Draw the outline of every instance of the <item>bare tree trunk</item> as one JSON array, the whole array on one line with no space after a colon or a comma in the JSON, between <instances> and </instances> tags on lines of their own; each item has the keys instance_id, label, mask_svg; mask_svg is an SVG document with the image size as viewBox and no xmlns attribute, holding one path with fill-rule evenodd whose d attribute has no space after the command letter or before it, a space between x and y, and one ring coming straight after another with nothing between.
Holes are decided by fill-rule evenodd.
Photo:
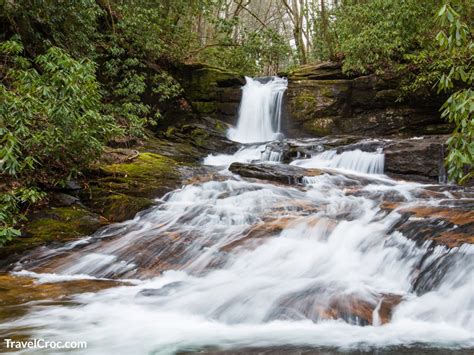
<instances>
[{"instance_id":1,"label":"bare tree trunk","mask_svg":"<svg viewBox=\"0 0 474 355\"><path fill-rule=\"evenodd\" d=\"M303 37L303 19L302 10L298 3L298 0L291 0L291 4L288 3L288 0L282 0L283 4L286 8L289 16L293 24L293 35L300 63L301 64L306 64L307 60L306 49ZM300 0L300 4L303 2Z\"/></svg>"},{"instance_id":2,"label":"bare tree trunk","mask_svg":"<svg viewBox=\"0 0 474 355\"><path fill-rule=\"evenodd\" d=\"M325 5L325 0L320 0L321 21L321 25L322 35L326 46L328 50L329 56L331 59L334 57L332 40L331 39L329 33L329 25L328 16Z\"/></svg>"}]
</instances>

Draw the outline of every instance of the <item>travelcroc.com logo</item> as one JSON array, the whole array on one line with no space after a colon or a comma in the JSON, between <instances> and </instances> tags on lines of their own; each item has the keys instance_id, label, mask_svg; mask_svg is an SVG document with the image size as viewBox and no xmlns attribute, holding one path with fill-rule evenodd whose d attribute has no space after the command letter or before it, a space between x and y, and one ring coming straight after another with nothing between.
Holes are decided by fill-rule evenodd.
<instances>
[{"instance_id":1,"label":"travelcroc.com logo","mask_svg":"<svg viewBox=\"0 0 474 355\"><path fill-rule=\"evenodd\" d=\"M4 339L3 344L6 349L13 349L17 350L26 349L87 349L87 342L83 341L50 341L43 339L16 340L11 339Z\"/></svg>"}]
</instances>

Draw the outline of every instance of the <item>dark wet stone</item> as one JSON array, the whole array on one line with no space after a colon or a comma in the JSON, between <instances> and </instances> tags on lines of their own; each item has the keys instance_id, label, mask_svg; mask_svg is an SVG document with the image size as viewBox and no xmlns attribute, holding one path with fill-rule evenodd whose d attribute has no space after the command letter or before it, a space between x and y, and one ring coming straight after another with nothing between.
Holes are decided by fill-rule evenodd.
<instances>
[{"instance_id":1,"label":"dark wet stone","mask_svg":"<svg viewBox=\"0 0 474 355\"><path fill-rule=\"evenodd\" d=\"M137 293L137 297L154 297L167 296L178 288L183 285L183 282L179 281L175 282L174 282L167 284L160 288L155 289L153 288L144 289Z\"/></svg>"},{"instance_id":2,"label":"dark wet stone","mask_svg":"<svg viewBox=\"0 0 474 355\"><path fill-rule=\"evenodd\" d=\"M421 139L398 140L388 145L384 148L385 158L385 172L389 175L398 178L405 178L411 180L415 180L429 182L438 182L444 179L445 174L444 163L444 143L447 137L442 136L438 137L425 137Z\"/></svg>"},{"instance_id":3,"label":"dark wet stone","mask_svg":"<svg viewBox=\"0 0 474 355\"><path fill-rule=\"evenodd\" d=\"M55 207L66 207L70 206L74 204L79 204L80 200L76 197L68 194L62 193L55 193L51 195L50 200L50 204Z\"/></svg>"},{"instance_id":4,"label":"dark wet stone","mask_svg":"<svg viewBox=\"0 0 474 355\"><path fill-rule=\"evenodd\" d=\"M295 166L280 164L246 164L237 162L232 164L229 168L230 171L243 177L273 181L285 184L300 184L304 176L315 176L321 174L321 171L314 169L307 169Z\"/></svg>"},{"instance_id":5,"label":"dark wet stone","mask_svg":"<svg viewBox=\"0 0 474 355\"><path fill-rule=\"evenodd\" d=\"M76 191L81 190L82 188L82 187L77 181L73 180L68 180L63 188L63 190Z\"/></svg>"}]
</instances>

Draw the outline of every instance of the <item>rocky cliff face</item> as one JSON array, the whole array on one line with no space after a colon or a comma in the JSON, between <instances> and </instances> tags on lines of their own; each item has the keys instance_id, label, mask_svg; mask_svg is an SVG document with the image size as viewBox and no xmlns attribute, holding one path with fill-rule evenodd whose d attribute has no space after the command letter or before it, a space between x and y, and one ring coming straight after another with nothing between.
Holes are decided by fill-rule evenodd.
<instances>
[{"instance_id":1,"label":"rocky cliff face","mask_svg":"<svg viewBox=\"0 0 474 355\"><path fill-rule=\"evenodd\" d=\"M341 67L339 63L322 63L317 65L305 66L287 74L289 80L289 84L286 96L286 131L291 136L299 135L322 136L332 134L383 135L400 133L419 134L447 133L451 129L440 117L438 110L441 104L441 99L434 97L411 97L399 103L400 92L399 88L400 78L392 74L349 77L342 74Z\"/></svg>"},{"instance_id":2,"label":"rocky cliff face","mask_svg":"<svg viewBox=\"0 0 474 355\"><path fill-rule=\"evenodd\" d=\"M241 88L245 83L245 78L235 73L230 72L217 68L197 64L180 67L177 74L180 82L184 89L186 98L189 100L194 110L199 114L203 116L209 116L233 124L237 116L241 95Z\"/></svg>"},{"instance_id":3,"label":"rocky cliff face","mask_svg":"<svg viewBox=\"0 0 474 355\"><path fill-rule=\"evenodd\" d=\"M340 63L327 63L300 67L294 71L283 74L289 78L288 88L285 94L283 129L288 137L315 136L323 136L333 134L346 134L376 136L403 133L410 135L437 134L449 133L451 128L440 116L438 110L442 102L441 98L423 96L411 97L399 103L400 91L400 77L392 74L349 77L342 73ZM241 94L241 86L245 84L245 78L237 74L212 67L200 65L189 65L179 69L181 83L185 90L185 94L196 112L202 115L209 116L234 124L236 120Z\"/></svg>"}]
</instances>

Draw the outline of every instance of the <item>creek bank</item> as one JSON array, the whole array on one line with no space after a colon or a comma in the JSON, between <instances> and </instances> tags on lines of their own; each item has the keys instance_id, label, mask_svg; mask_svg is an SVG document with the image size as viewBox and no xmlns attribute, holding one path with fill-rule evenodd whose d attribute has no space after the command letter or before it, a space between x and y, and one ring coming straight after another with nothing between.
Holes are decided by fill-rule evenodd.
<instances>
[{"instance_id":1,"label":"creek bank","mask_svg":"<svg viewBox=\"0 0 474 355\"><path fill-rule=\"evenodd\" d=\"M137 213L152 206L156 198L180 186L184 180L189 179L197 173L203 174L211 170L199 164L200 160L212 151L236 151L237 145L226 139L225 134L227 127L224 123L209 118L197 123L192 123L175 127L156 136L149 132L145 138L129 148L122 148L117 146L130 146L130 142L119 142L114 148L108 147L100 160L87 171L82 179L69 181L64 187L47 190L47 203L28 214L27 221L21 226L22 234L0 248L0 268L17 261L26 252L37 247L54 243L62 243L89 235L105 225L130 219Z\"/></svg>"}]
</instances>

